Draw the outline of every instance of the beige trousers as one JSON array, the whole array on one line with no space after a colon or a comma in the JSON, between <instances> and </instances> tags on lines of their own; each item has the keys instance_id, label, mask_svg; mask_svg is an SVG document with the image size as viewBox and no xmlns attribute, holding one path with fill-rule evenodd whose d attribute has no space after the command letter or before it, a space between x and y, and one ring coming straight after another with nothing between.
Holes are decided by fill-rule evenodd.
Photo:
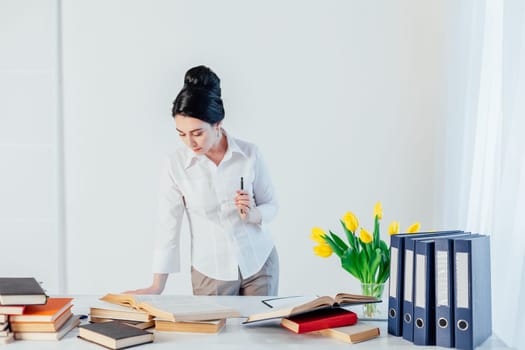
<instances>
[{"instance_id":1,"label":"beige trousers","mask_svg":"<svg viewBox=\"0 0 525 350\"><path fill-rule=\"evenodd\" d=\"M275 246L262 268L255 274L245 279L239 271L238 280L228 281L217 280L206 276L197 270L192 266L191 270L193 293L195 295L227 295L276 296L278 291L279 273L279 259Z\"/></svg>"}]
</instances>

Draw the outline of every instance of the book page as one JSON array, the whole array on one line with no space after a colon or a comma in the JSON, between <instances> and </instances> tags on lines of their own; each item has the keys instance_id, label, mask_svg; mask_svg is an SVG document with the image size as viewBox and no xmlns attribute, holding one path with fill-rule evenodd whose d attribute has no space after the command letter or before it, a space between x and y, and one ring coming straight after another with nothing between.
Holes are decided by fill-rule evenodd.
<instances>
[{"instance_id":1,"label":"book page","mask_svg":"<svg viewBox=\"0 0 525 350\"><path fill-rule=\"evenodd\" d=\"M369 303L380 302L381 300L372 296L368 296L355 294L343 293L338 293L335 297L335 301L339 304L355 304L353 305L364 304Z\"/></svg>"},{"instance_id":2,"label":"book page","mask_svg":"<svg viewBox=\"0 0 525 350\"><path fill-rule=\"evenodd\" d=\"M266 299L262 300L262 303L269 307L273 309L289 308L293 308L295 306L307 303L313 301L319 297L315 295L311 295L309 296L298 296L278 297Z\"/></svg>"},{"instance_id":3,"label":"book page","mask_svg":"<svg viewBox=\"0 0 525 350\"><path fill-rule=\"evenodd\" d=\"M134 297L140 308L149 312L153 315L166 320L175 321L182 321L205 320L232 317L240 317L240 313L236 310L230 307L214 303L208 302L193 296L178 296L175 298L166 299L165 297L154 295L138 295Z\"/></svg>"}]
</instances>

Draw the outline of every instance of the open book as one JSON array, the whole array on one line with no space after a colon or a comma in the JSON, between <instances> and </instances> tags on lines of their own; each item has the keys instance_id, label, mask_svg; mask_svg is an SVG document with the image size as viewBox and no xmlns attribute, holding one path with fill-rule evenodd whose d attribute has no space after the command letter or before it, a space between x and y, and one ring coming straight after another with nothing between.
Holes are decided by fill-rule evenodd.
<instances>
[{"instance_id":1,"label":"open book","mask_svg":"<svg viewBox=\"0 0 525 350\"><path fill-rule=\"evenodd\" d=\"M232 317L240 317L240 313L235 309L221 305L204 302L195 297L189 296L179 296L169 299L155 296L120 294L108 294L99 299L106 302L127 307L150 314L158 319L170 321L196 321L218 319Z\"/></svg>"},{"instance_id":2,"label":"open book","mask_svg":"<svg viewBox=\"0 0 525 350\"><path fill-rule=\"evenodd\" d=\"M374 297L354 294L342 293L338 293L335 297L327 296L316 297L304 303L304 298L282 298L287 299L288 305L279 308L264 312L251 315L242 323L244 324L277 318L283 318L308 312L327 308L365 304L370 303L378 303L382 301ZM301 300L302 303L294 303L294 300Z\"/></svg>"}]
</instances>

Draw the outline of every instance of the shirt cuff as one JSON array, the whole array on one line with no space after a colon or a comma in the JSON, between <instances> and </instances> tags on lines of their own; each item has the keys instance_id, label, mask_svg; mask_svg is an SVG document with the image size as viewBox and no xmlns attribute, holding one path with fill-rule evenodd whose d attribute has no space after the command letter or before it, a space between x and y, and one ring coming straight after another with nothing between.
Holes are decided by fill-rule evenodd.
<instances>
[{"instance_id":1,"label":"shirt cuff","mask_svg":"<svg viewBox=\"0 0 525 350\"><path fill-rule=\"evenodd\" d=\"M257 207L253 207L255 208L250 209L248 213L246 221L249 223L256 224L260 225L262 222L262 216L260 211Z\"/></svg>"}]
</instances>

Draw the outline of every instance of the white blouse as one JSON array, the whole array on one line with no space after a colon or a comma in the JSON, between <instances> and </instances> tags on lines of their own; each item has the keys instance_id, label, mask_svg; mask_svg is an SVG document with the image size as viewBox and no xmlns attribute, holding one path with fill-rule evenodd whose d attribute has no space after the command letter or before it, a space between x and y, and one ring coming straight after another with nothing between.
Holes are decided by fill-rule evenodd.
<instances>
[{"instance_id":1,"label":"white blouse","mask_svg":"<svg viewBox=\"0 0 525 350\"><path fill-rule=\"evenodd\" d=\"M160 197L158 211L159 215L153 264L153 273L167 273L180 272L180 234L183 215L186 211L191 234L192 265L199 271L209 277L220 280L237 280L239 268L244 279L259 271L272 251L274 244L266 224L275 217L278 207L272 183L267 169L256 146L232 137L225 132L228 144L224 158L218 166L204 155L197 155L185 146L168 157L161 179ZM240 218L234 200L236 193L240 188L241 176L244 181L244 190L248 192L252 202L248 217L245 222Z\"/></svg>"}]
</instances>

